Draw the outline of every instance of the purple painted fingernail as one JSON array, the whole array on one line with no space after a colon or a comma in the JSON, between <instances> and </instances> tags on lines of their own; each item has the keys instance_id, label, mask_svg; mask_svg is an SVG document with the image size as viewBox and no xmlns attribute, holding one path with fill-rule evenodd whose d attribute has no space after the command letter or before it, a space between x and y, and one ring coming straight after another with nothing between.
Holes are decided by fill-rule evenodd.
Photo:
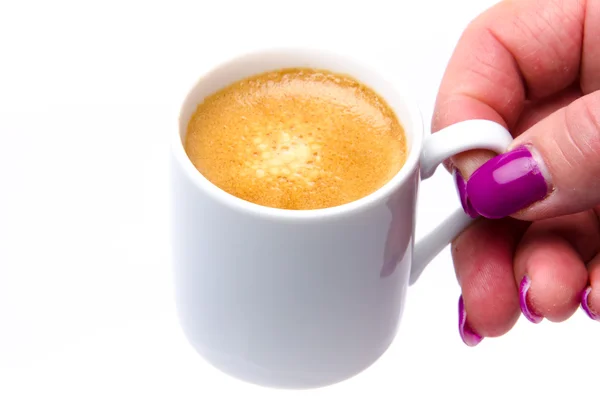
<instances>
[{"instance_id":1,"label":"purple painted fingernail","mask_svg":"<svg viewBox=\"0 0 600 397\"><path fill-rule=\"evenodd\" d=\"M546 196L549 190L548 185L542 173L540 165L527 147L520 147L516 149L493 158L475 171L468 181L466 188L466 196L473 210L484 217L494 219L506 217L525 208Z\"/></svg>"},{"instance_id":2,"label":"purple painted fingernail","mask_svg":"<svg viewBox=\"0 0 600 397\"><path fill-rule=\"evenodd\" d=\"M467 322L467 315L464 306L462 295L459 299L459 332L462 339L464 343L468 346L473 347L479 344L484 338L481 336L472 329Z\"/></svg>"},{"instance_id":3,"label":"purple painted fingernail","mask_svg":"<svg viewBox=\"0 0 600 397\"><path fill-rule=\"evenodd\" d=\"M520 284L519 293L520 308L525 317L530 321L535 324L539 323L543 320L542 316L534 312L530 307L530 303L528 302L527 295L531 285L531 281L528 276L524 276Z\"/></svg>"},{"instance_id":4,"label":"purple painted fingernail","mask_svg":"<svg viewBox=\"0 0 600 397\"><path fill-rule=\"evenodd\" d=\"M467 195L467 185L459 170L454 168L453 173L457 192L460 198L461 204L465 213L473 218L478 217L478 213L474 210L469 201Z\"/></svg>"},{"instance_id":5,"label":"purple painted fingernail","mask_svg":"<svg viewBox=\"0 0 600 397\"><path fill-rule=\"evenodd\" d=\"M600 321L600 315L599 315L593 311L589 305L588 298L590 293L592 289L591 286L590 286L583 291L581 297L581 306L582 308L589 317L593 320Z\"/></svg>"}]
</instances>

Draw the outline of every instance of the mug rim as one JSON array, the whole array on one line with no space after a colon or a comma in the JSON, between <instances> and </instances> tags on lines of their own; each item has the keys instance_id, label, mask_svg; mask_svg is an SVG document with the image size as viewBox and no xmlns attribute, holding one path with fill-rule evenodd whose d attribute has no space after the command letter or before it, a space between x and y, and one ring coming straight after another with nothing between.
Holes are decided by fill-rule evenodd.
<instances>
[{"instance_id":1,"label":"mug rim","mask_svg":"<svg viewBox=\"0 0 600 397\"><path fill-rule=\"evenodd\" d=\"M258 217L275 220L307 221L341 217L369 209L388 199L398 188L405 184L418 166L424 139L424 129L422 115L413 97L405 87L399 87L396 81L388 78L389 74L351 55L337 51L303 47L277 47L273 48L256 49L229 57L204 71L188 90L179 108L178 127L172 137L172 154L188 179L212 199L225 205L233 210ZM197 170L185 151L183 137L186 132L181 129L183 114L194 92L205 80L218 71L229 66L246 62L253 58L276 55L284 56L297 55L318 58L326 57L350 65L354 68L370 74L376 79L391 86L393 94L398 97L409 114L411 131L406 128L406 123L397 113L397 108L390 104L386 97L369 84L364 83L384 98L397 117L410 143L409 152L404 164L396 174L384 185L370 194L351 202L332 207L303 210L294 210L269 207L247 201L229 193L215 185ZM336 73L344 73L360 82L364 79L352 73L341 72L333 68L321 68ZM253 76L256 73L249 73L243 78ZM266 68L264 72L278 68Z\"/></svg>"}]
</instances>

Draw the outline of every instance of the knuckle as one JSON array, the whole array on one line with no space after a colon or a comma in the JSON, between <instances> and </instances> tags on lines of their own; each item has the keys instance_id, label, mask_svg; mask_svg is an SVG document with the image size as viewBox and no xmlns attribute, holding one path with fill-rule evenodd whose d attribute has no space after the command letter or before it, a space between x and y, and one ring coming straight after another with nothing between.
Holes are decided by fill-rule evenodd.
<instances>
[{"instance_id":1,"label":"knuckle","mask_svg":"<svg viewBox=\"0 0 600 397\"><path fill-rule=\"evenodd\" d=\"M589 124L590 130L594 132L596 136L600 136L600 93L596 93L585 96L581 98L581 102L584 114L584 116Z\"/></svg>"},{"instance_id":2,"label":"knuckle","mask_svg":"<svg viewBox=\"0 0 600 397\"><path fill-rule=\"evenodd\" d=\"M578 192L584 187L591 193L600 189L600 148L600 91L597 96L592 94L578 99L560 111L562 115L562 120L557 119L558 125L548 125L552 133L548 135L542 134L538 139L538 148L542 148L546 160L545 164L555 184L560 185L560 189L571 194L583 194Z\"/></svg>"},{"instance_id":3,"label":"knuckle","mask_svg":"<svg viewBox=\"0 0 600 397\"><path fill-rule=\"evenodd\" d=\"M582 160L586 160L600 158L600 92L598 93L585 96L568 106L565 115L566 131L569 142L578 155Z\"/></svg>"}]
</instances>

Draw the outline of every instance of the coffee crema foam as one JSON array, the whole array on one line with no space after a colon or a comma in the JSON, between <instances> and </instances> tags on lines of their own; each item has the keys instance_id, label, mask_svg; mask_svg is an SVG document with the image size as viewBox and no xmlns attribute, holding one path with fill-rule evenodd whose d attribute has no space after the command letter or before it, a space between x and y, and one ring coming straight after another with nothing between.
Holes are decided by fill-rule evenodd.
<instances>
[{"instance_id":1,"label":"coffee crema foam","mask_svg":"<svg viewBox=\"0 0 600 397\"><path fill-rule=\"evenodd\" d=\"M265 206L284 209L303 210L333 207L354 201L373 193L390 180L404 164L407 154L404 130L391 108L373 90L349 77L322 70L295 68L268 72L239 81L206 98L197 108L189 123L184 145L189 158L201 174L219 188L244 200Z\"/></svg>"}]
</instances>

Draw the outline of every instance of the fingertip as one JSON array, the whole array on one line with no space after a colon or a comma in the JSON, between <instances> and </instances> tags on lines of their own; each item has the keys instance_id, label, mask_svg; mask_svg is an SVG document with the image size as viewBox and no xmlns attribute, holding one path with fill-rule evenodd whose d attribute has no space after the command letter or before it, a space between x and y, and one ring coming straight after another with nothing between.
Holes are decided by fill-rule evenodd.
<instances>
[{"instance_id":1,"label":"fingertip","mask_svg":"<svg viewBox=\"0 0 600 397\"><path fill-rule=\"evenodd\" d=\"M588 278L587 270L575 249L564 238L551 234L527 234L520 246L515 257L515 275L520 284L519 293L521 310L524 316L533 323L539 323L544 318L552 322L561 322L567 320L577 309L581 301L581 291L585 289Z\"/></svg>"},{"instance_id":2,"label":"fingertip","mask_svg":"<svg viewBox=\"0 0 600 397\"><path fill-rule=\"evenodd\" d=\"M476 331L472 327L468 322L466 310L464 305L464 301L462 295L461 295L459 299L458 307L459 317L459 333L463 342L468 346L471 347L477 346L484 338Z\"/></svg>"},{"instance_id":3,"label":"fingertip","mask_svg":"<svg viewBox=\"0 0 600 397\"><path fill-rule=\"evenodd\" d=\"M599 307L598 305L600 302L600 296L596 290L593 296L592 293L592 287L590 286L585 289L582 293L581 300L581 306L584 311L588 316L591 320L600 321L600 316L597 312L593 307Z\"/></svg>"},{"instance_id":4,"label":"fingertip","mask_svg":"<svg viewBox=\"0 0 600 397\"><path fill-rule=\"evenodd\" d=\"M531 280L526 274L522 280L520 284L519 291L519 300L521 311L525 318L531 322L535 324L539 323L543 320L543 316L537 313L533 307L533 303L528 295L529 290L531 286Z\"/></svg>"},{"instance_id":5,"label":"fingertip","mask_svg":"<svg viewBox=\"0 0 600 397\"><path fill-rule=\"evenodd\" d=\"M466 182L462 176L461 172L455 168L452 172L454 178L455 186L458 195L464 212L468 215L473 218L477 218L478 214L471 205L467 195L467 187Z\"/></svg>"},{"instance_id":6,"label":"fingertip","mask_svg":"<svg viewBox=\"0 0 600 397\"><path fill-rule=\"evenodd\" d=\"M581 299L581 307L588 316L593 320L600 321L600 252L589 262L588 266L590 285L582 292Z\"/></svg>"},{"instance_id":7,"label":"fingertip","mask_svg":"<svg viewBox=\"0 0 600 397\"><path fill-rule=\"evenodd\" d=\"M470 285L464 288L463 295L469 302L468 310L469 318L468 325L484 337L498 337L504 335L512 329L518 320L520 313L517 292L515 287L512 291L504 286L502 289L489 289L485 284L481 286Z\"/></svg>"}]
</instances>

